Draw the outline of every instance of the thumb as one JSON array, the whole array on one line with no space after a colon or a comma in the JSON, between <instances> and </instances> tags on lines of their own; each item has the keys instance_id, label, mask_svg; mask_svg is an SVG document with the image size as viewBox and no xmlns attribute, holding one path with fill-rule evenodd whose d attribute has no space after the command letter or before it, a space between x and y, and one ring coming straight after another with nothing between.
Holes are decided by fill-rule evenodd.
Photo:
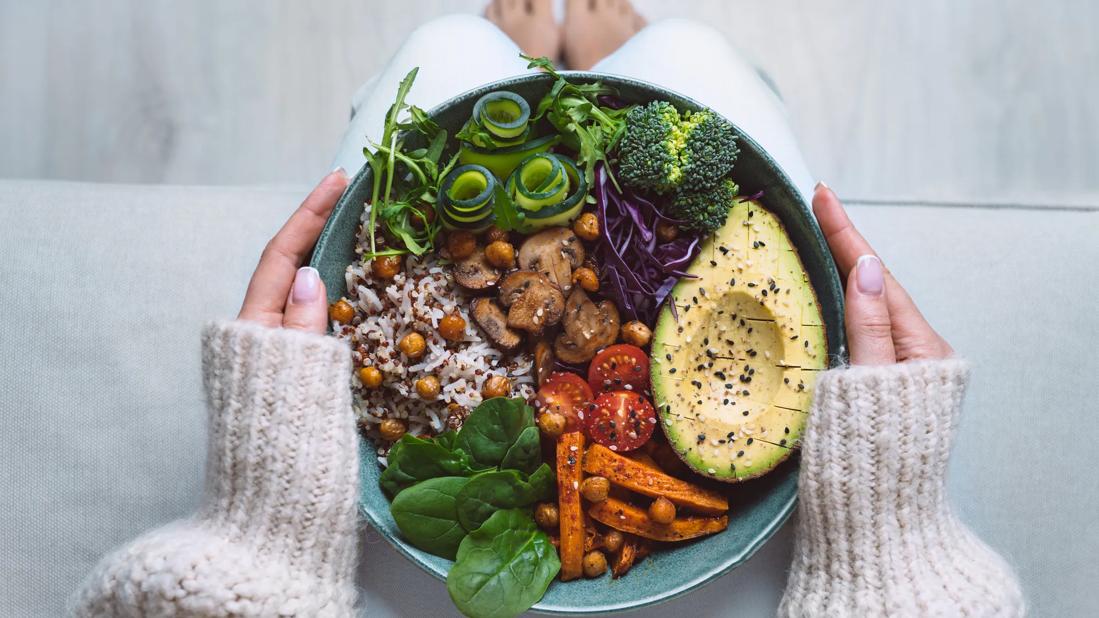
<instances>
[{"instance_id":1,"label":"thumb","mask_svg":"<svg viewBox=\"0 0 1099 618\"><path fill-rule=\"evenodd\" d=\"M884 282L884 271L881 261L876 256L868 254L858 257L855 268L850 271L846 288L846 308L845 315L851 365L881 365L897 363L893 342L891 322L886 299L886 290Z\"/></svg>"},{"instance_id":2,"label":"thumb","mask_svg":"<svg viewBox=\"0 0 1099 618\"><path fill-rule=\"evenodd\" d=\"M291 290L283 318L283 327L293 329L320 334L325 334L328 316L325 286L316 269L306 266L298 269Z\"/></svg>"}]
</instances>

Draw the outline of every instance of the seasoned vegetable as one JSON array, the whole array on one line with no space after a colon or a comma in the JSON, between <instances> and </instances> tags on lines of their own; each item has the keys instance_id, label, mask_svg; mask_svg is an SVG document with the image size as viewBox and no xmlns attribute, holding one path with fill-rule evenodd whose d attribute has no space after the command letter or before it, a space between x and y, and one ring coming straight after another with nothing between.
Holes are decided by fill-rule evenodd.
<instances>
[{"instance_id":1,"label":"seasoned vegetable","mask_svg":"<svg viewBox=\"0 0 1099 618\"><path fill-rule=\"evenodd\" d=\"M648 356L639 347L629 344L616 344L604 348L593 358L588 370L588 382L593 392L599 393L611 390L630 390L640 393L648 392L650 379L650 365Z\"/></svg>"},{"instance_id":2,"label":"seasoned vegetable","mask_svg":"<svg viewBox=\"0 0 1099 618\"><path fill-rule=\"evenodd\" d=\"M535 405L542 414L550 413L562 415L565 420L567 431L580 431L583 425L579 415L587 404L592 400L593 394L588 384L581 378L574 374L566 372L554 372L547 381L538 391L535 401Z\"/></svg>"},{"instance_id":3,"label":"seasoned vegetable","mask_svg":"<svg viewBox=\"0 0 1099 618\"><path fill-rule=\"evenodd\" d=\"M561 578L564 582L581 577L585 533L579 488L582 477L581 460L584 448L584 435L579 432L571 432L562 435L557 444L556 452L557 470L557 484L559 504L560 536Z\"/></svg>"},{"instance_id":4,"label":"seasoned vegetable","mask_svg":"<svg viewBox=\"0 0 1099 618\"><path fill-rule=\"evenodd\" d=\"M728 517L724 515L719 517L689 517L677 519L668 524L660 524L653 521L645 510L614 498L609 499L592 505L587 512L594 519L613 528L652 540L669 542L686 540L719 532L728 526Z\"/></svg>"},{"instance_id":5,"label":"seasoned vegetable","mask_svg":"<svg viewBox=\"0 0 1099 618\"><path fill-rule=\"evenodd\" d=\"M632 567L642 556L641 548L645 542L632 535L622 535L624 538L622 542L621 549L612 564L612 577L616 579L626 574Z\"/></svg>"},{"instance_id":6,"label":"seasoned vegetable","mask_svg":"<svg viewBox=\"0 0 1099 618\"><path fill-rule=\"evenodd\" d=\"M720 493L691 484L658 471L630 458L618 454L598 444L591 446L585 455L583 465L586 473L605 477L615 484L644 495L656 498L663 497L680 506L706 514L721 515L729 510L728 500Z\"/></svg>"},{"instance_id":7,"label":"seasoned vegetable","mask_svg":"<svg viewBox=\"0 0 1099 618\"><path fill-rule=\"evenodd\" d=\"M464 164L474 164L482 166L490 170L498 179L507 179L521 161L534 154L547 151L561 141L559 135L548 135L510 146L495 148L482 148L468 142L463 142L459 151L459 163Z\"/></svg>"},{"instance_id":8,"label":"seasoned vegetable","mask_svg":"<svg viewBox=\"0 0 1099 618\"><path fill-rule=\"evenodd\" d=\"M585 433L595 442L605 446L614 451L623 452L630 451L640 447L650 439L656 425L656 413L654 408L644 397L633 391L622 390L601 393L584 412Z\"/></svg>"},{"instance_id":9,"label":"seasoned vegetable","mask_svg":"<svg viewBox=\"0 0 1099 618\"><path fill-rule=\"evenodd\" d=\"M525 510L511 509L495 512L483 525L462 540L457 553L457 559L447 575L447 589L456 607L466 615L478 618L510 618L527 610L543 596L550 583L561 568L561 564L547 534L538 528Z\"/></svg>"},{"instance_id":10,"label":"seasoned vegetable","mask_svg":"<svg viewBox=\"0 0 1099 618\"><path fill-rule=\"evenodd\" d=\"M675 505L665 497L658 497L649 505L648 512L649 518L654 522L660 524L670 524L676 519L676 512Z\"/></svg>"}]
</instances>

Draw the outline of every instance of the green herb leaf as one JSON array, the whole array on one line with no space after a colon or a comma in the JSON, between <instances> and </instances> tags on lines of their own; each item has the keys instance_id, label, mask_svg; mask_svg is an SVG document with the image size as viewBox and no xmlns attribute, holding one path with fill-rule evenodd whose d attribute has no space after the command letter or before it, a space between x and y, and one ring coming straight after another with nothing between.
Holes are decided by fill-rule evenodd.
<instances>
[{"instance_id":1,"label":"green herb leaf","mask_svg":"<svg viewBox=\"0 0 1099 618\"><path fill-rule=\"evenodd\" d=\"M457 496L473 479L466 477L449 476L429 479L401 491L390 505L391 514L402 534L411 544L429 553L452 560L456 557L459 546L467 532L459 523L456 505Z\"/></svg>"},{"instance_id":2,"label":"green herb leaf","mask_svg":"<svg viewBox=\"0 0 1099 618\"><path fill-rule=\"evenodd\" d=\"M547 535L537 528L529 513L522 510L513 509L497 511L479 528L466 536L459 546L456 562L447 575L447 589L455 606L467 616L478 618L511 618L527 610L542 597L561 567L558 556Z\"/></svg>"},{"instance_id":3,"label":"green herb leaf","mask_svg":"<svg viewBox=\"0 0 1099 618\"><path fill-rule=\"evenodd\" d=\"M477 471L466 452L460 449L434 441L421 439L406 433L390 450L387 459L388 465L380 476L380 486L391 497L396 495L404 489L422 481L442 476L468 476Z\"/></svg>"},{"instance_id":4,"label":"green herb leaf","mask_svg":"<svg viewBox=\"0 0 1099 618\"><path fill-rule=\"evenodd\" d=\"M503 182L495 182L493 213L495 217L494 225L500 229L506 231L516 230L521 227L526 216L516 208L513 201L507 192Z\"/></svg>"},{"instance_id":5,"label":"green herb leaf","mask_svg":"<svg viewBox=\"0 0 1099 618\"><path fill-rule=\"evenodd\" d=\"M555 478L551 468L543 462L529 478L516 470L510 469L480 473L472 478L458 493L455 498L455 506L459 523L467 531L477 530L494 512L504 509L521 507L550 498L553 494Z\"/></svg>"},{"instance_id":6,"label":"green herb leaf","mask_svg":"<svg viewBox=\"0 0 1099 618\"><path fill-rule=\"evenodd\" d=\"M508 458L516 463L528 466L530 471L534 469L526 459L518 455L519 451L526 452L529 447L530 434L527 430L535 427L533 416L533 409L520 398L508 398L498 397L486 400L476 407L466 419L458 433L456 443L457 447L469 455L470 459L479 466L496 467L508 457L510 451L519 444L516 455ZM537 440L537 432L533 436Z\"/></svg>"}]
</instances>

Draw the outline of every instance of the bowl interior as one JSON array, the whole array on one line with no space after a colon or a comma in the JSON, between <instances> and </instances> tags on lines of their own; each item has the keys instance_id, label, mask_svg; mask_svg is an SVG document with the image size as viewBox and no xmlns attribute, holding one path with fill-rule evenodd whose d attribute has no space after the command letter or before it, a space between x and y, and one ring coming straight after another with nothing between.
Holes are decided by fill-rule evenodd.
<instances>
[{"instance_id":1,"label":"bowl interior","mask_svg":"<svg viewBox=\"0 0 1099 618\"><path fill-rule=\"evenodd\" d=\"M780 527L792 511L796 497L797 461L794 457L763 478L727 487L731 506L729 529L720 534L652 554L621 580L606 578L552 584L535 610L550 613L596 613L634 608L672 598L711 580L744 562ZM832 364L838 363L846 355L843 325L843 295L836 269L821 233L803 199L779 167L760 146L740 131L740 153L732 175L746 196L763 190L762 204L781 219L806 268L821 305ZM370 169L365 166L352 180L319 240L310 263L320 271L332 302L346 293L345 268L354 258L356 229L371 188ZM379 470L373 445L361 440L361 510L365 518L400 551L431 574L444 580L450 561L427 554L404 542L389 512L389 503L378 487ZM468 118L477 99L487 92L504 88L525 97L534 109L553 81L544 74L532 74L492 83L452 98L429 112L433 118L453 135ZM702 109L696 101L652 84L615 76L566 71L571 80L601 80L618 88L623 101L643 102L655 99L668 100L681 109Z\"/></svg>"}]
</instances>

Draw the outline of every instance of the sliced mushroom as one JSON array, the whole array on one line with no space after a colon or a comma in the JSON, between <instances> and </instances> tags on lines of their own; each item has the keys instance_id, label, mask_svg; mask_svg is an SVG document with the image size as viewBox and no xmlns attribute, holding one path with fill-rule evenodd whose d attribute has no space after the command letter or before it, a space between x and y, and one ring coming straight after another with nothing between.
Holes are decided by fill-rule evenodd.
<instances>
[{"instance_id":1,"label":"sliced mushroom","mask_svg":"<svg viewBox=\"0 0 1099 618\"><path fill-rule=\"evenodd\" d=\"M561 292L545 275L529 271L515 271L504 277L499 286L499 299L502 305L509 308L507 319L508 326L528 332L536 336L541 335L545 328L558 324L564 310L565 298Z\"/></svg>"},{"instance_id":2,"label":"sliced mushroom","mask_svg":"<svg viewBox=\"0 0 1099 618\"><path fill-rule=\"evenodd\" d=\"M613 343L617 337L620 319L617 307L608 299L595 304L580 287L573 290L566 301L563 322L564 332L557 336L554 348L557 358L568 363L582 363L591 359L598 350Z\"/></svg>"},{"instance_id":3,"label":"sliced mushroom","mask_svg":"<svg viewBox=\"0 0 1099 618\"><path fill-rule=\"evenodd\" d=\"M486 289L496 284L500 277L500 271L488 263L485 257L483 249L478 248L472 255L455 263L452 272L456 282L466 288L473 290L481 290Z\"/></svg>"},{"instance_id":4,"label":"sliced mushroom","mask_svg":"<svg viewBox=\"0 0 1099 618\"><path fill-rule=\"evenodd\" d=\"M485 297L480 297L473 300L471 304L471 314L473 319L493 342L502 349L510 352L518 348L522 341L521 335L507 326L507 319L502 309L495 300Z\"/></svg>"},{"instance_id":5,"label":"sliced mushroom","mask_svg":"<svg viewBox=\"0 0 1099 618\"><path fill-rule=\"evenodd\" d=\"M571 276L573 268L579 267L584 262L585 252L582 242L571 229L564 227L552 227L530 237L521 246L518 256L519 269L540 272L560 288L563 293L567 294L572 286Z\"/></svg>"},{"instance_id":6,"label":"sliced mushroom","mask_svg":"<svg viewBox=\"0 0 1099 618\"><path fill-rule=\"evenodd\" d=\"M534 369L537 385L540 386L545 383L553 372L555 361L551 342L545 338L540 338L535 343L533 347L533 361Z\"/></svg>"}]
</instances>

